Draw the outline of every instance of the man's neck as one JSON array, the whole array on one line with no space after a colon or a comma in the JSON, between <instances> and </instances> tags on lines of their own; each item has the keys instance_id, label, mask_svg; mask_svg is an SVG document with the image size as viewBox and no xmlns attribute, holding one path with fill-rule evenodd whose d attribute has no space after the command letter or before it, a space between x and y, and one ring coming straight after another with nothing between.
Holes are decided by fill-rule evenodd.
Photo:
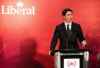
<instances>
[{"instance_id":1,"label":"man's neck","mask_svg":"<svg viewBox=\"0 0 100 68\"><path fill-rule=\"evenodd\" d=\"M63 21L66 23L72 23L72 21Z\"/></svg>"}]
</instances>

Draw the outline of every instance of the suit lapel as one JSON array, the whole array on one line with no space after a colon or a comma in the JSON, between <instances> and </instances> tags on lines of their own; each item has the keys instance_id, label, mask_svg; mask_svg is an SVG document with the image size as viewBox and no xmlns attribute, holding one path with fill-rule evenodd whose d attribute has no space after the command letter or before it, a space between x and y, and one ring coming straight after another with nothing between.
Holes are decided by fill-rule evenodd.
<instances>
[{"instance_id":1,"label":"suit lapel","mask_svg":"<svg viewBox=\"0 0 100 68\"><path fill-rule=\"evenodd\" d=\"M65 36L67 36L67 32L66 27L63 21L62 27L62 31L63 31Z\"/></svg>"},{"instance_id":2,"label":"suit lapel","mask_svg":"<svg viewBox=\"0 0 100 68\"><path fill-rule=\"evenodd\" d=\"M72 21L71 29L72 33L74 29L74 23Z\"/></svg>"},{"instance_id":3,"label":"suit lapel","mask_svg":"<svg viewBox=\"0 0 100 68\"><path fill-rule=\"evenodd\" d=\"M64 31L66 31L66 27L64 23L64 21L62 25Z\"/></svg>"}]
</instances>

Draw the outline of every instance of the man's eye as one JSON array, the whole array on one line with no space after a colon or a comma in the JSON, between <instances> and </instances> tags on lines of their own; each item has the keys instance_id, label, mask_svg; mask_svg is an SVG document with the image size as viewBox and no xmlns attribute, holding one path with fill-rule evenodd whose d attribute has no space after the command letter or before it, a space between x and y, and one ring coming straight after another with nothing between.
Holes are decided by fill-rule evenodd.
<instances>
[{"instance_id":1,"label":"man's eye","mask_svg":"<svg viewBox=\"0 0 100 68\"><path fill-rule=\"evenodd\" d=\"M67 16L73 15L71 14L67 14Z\"/></svg>"}]
</instances>

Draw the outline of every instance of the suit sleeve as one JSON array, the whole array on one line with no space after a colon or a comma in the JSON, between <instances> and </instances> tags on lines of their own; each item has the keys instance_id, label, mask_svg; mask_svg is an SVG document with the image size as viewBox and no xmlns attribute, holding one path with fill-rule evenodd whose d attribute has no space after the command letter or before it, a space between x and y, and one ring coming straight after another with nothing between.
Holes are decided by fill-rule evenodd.
<instances>
[{"instance_id":1,"label":"suit sleeve","mask_svg":"<svg viewBox=\"0 0 100 68\"><path fill-rule=\"evenodd\" d=\"M84 40L85 40L82 30L79 24L78 28L79 26L78 36L78 40L79 38L80 43Z\"/></svg>"},{"instance_id":2,"label":"suit sleeve","mask_svg":"<svg viewBox=\"0 0 100 68\"><path fill-rule=\"evenodd\" d=\"M51 51L55 50L55 46L56 48L57 41L59 37L59 31L57 27L56 27L51 41L50 50L53 50Z\"/></svg>"}]
</instances>

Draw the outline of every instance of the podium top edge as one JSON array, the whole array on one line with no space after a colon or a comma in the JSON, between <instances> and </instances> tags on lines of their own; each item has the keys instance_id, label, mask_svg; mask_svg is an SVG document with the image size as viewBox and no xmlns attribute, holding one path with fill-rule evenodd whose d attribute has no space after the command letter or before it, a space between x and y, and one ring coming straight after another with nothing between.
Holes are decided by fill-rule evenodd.
<instances>
[{"instance_id":1,"label":"podium top edge","mask_svg":"<svg viewBox=\"0 0 100 68\"><path fill-rule=\"evenodd\" d=\"M53 52L86 52L86 51L90 52L90 50L86 49L77 49L79 50L73 49L65 49L67 50L63 49L65 50L56 50Z\"/></svg>"}]
</instances>

